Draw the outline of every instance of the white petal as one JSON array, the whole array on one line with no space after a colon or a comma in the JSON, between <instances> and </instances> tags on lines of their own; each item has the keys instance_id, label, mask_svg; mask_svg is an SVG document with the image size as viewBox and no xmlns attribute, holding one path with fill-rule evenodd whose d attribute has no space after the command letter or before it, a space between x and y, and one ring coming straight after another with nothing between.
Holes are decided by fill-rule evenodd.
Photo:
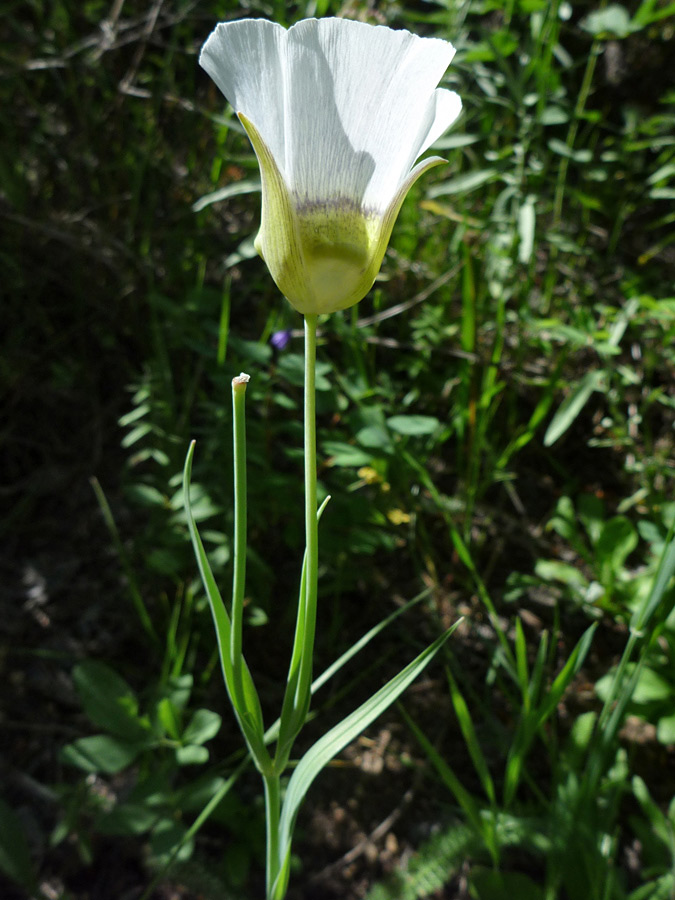
<instances>
[{"instance_id":1,"label":"white petal","mask_svg":"<svg viewBox=\"0 0 675 900\"><path fill-rule=\"evenodd\" d=\"M292 190L310 203L341 196L374 210L383 211L410 168L412 151L417 155L423 141L419 132L429 129L429 100L455 52L451 44L437 39L422 39L408 32L346 20L326 19L303 21L289 30L287 65L289 84L287 91L287 175Z\"/></svg>"},{"instance_id":2,"label":"white petal","mask_svg":"<svg viewBox=\"0 0 675 900\"><path fill-rule=\"evenodd\" d=\"M460 107L459 98L450 92L434 90L455 52L450 43L345 19L304 20L288 30L264 20L247 20L219 25L206 43L199 60L235 108L255 124L273 155L298 207L319 203L348 201L376 213L385 211L416 158L452 123Z\"/></svg>"},{"instance_id":3,"label":"white petal","mask_svg":"<svg viewBox=\"0 0 675 900\"><path fill-rule=\"evenodd\" d=\"M286 30L278 24L259 19L220 23L208 38L201 51L199 62L221 90L236 112L242 112L255 123L274 157L281 172L285 171L285 110L284 103Z\"/></svg>"},{"instance_id":4,"label":"white petal","mask_svg":"<svg viewBox=\"0 0 675 900\"><path fill-rule=\"evenodd\" d=\"M462 105L459 95L454 92L443 89L437 89L432 96L429 106L429 110L431 118L431 124L423 141L412 160L411 164L439 138L443 135L448 128L454 123L461 113Z\"/></svg>"}]
</instances>

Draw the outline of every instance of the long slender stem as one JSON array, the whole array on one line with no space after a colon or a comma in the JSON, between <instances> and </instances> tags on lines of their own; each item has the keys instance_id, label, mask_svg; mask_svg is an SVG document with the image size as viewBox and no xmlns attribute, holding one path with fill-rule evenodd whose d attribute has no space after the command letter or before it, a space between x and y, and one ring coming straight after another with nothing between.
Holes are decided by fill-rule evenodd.
<instances>
[{"instance_id":1,"label":"long slender stem","mask_svg":"<svg viewBox=\"0 0 675 900\"><path fill-rule=\"evenodd\" d=\"M279 872L279 834L280 812L280 778L278 774L264 776L266 819L266 894L267 900L271 900L273 886Z\"/></svg>"},{"instance_id":2,"label":"long slender stem","mask_svg":"<svg viewBox=\"0 0 675 900\"><path fill-rule=\"evenodd\" d=\"M232 380L234 461L234 565L231 618L230 655L232 665L235 702L240 710L244 711L245 705L242 677L243 664L242 643L243 608L245 591L247 510L246 467L245 400L246 386L250 376L242 374Z\"/></svg>"},{"instance_id":3,"label":"long slender stem","mask_svg":"<svg viewBox=\"0 0 675 900\"><path fill-rule=\"evenodd\" d=\"M317 315L309 316L305 317L304 449L306 554L305 607L305 630L298 686L298 696L301 706L309 705L315 632L318 583L318 544L317 489L316 424L315 386Z\"/></svg>"}]
</instances>

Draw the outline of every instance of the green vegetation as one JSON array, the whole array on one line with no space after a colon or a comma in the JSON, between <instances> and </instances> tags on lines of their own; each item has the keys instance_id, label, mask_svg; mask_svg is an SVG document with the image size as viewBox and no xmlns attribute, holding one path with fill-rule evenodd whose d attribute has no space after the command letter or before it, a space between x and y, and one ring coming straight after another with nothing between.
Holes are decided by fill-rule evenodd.
<instances>
[{"instance_id":1,"label":"green vegetation","mask_svg":"<svg viewBox=\"0 0 675 900\"><path fill-rule=\"evenodd\" d=\"M675 585L675 205L675 7L666 0L601 5L535 0L362 4L234 5L206 0L47 2L10 2L0 22L0 333L3 609L0 893L3 898L260 898L264 889L264 816L222 687L210 615L192 556L183 501L182 470L189 441L196 438L191 509L219 584L231 582L232 516L230 380L248 371L249 574L244 609L247 651L268 726L283 697L302 547L302 322L275 289L252 245L259 218L258 167L242 129L196 62L199 47L217 20L252 14L289 24L307 15L347 15L448 38L459 50L445 82L463 96L464 116L437 147L449 164L428 174L404 204L376 289L358 307L319 322L317 389L320 499L333 496L321 522L317 674L369 632L366 662L347 661L314 698L307 747L463 616L423 681L317 780L299 818L290 899L473 897L482 900L638 900L675 896ZM290 343L278 350L269 338L288 328Z\"/></svg>"}]
</instances>

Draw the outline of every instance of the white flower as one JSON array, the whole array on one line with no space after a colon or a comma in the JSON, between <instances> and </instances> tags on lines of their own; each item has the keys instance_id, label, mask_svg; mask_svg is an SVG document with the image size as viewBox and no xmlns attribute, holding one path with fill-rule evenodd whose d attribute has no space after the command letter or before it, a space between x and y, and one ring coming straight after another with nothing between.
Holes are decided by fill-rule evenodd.
<instances>
[{"instance_id":1,"label":"white flower","mask_svg":"<svg viewBox=\"0 0 675 900\"><path fill-rule=\"evenodd\" d=\"M456 52L449 42L349 20L330 18L304 20L289 29L264 20L242 20L218 25L201 50L200 62L235 109L252 143L260 165L262 180L262 219L255 245L280 289L296 309L308 316L350 307L364 297L374 282L402 202L413 183L426 169L445 161L433 156L414 166L415 161L450 125L460 113L462 103L456 93L436 87Z\"/></svg>"}]
</instances>

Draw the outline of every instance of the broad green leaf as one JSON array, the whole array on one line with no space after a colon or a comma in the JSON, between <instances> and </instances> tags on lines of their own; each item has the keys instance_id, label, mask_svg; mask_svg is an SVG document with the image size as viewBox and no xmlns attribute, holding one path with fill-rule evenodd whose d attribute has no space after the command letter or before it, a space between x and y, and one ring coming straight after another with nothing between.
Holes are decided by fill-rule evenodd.
<instances>
[{"instance_id":1,"label":"broad green leaf","mask_svg":"<svg viewBox=\"0 0 675 900\"><path fill-rule=\"evenodd\" d=\"M126 449L132 446L148 434L153 431L153 426L147 422L143 422L123 437L122 441L120 442L122 447Z\"/></svg>"},{"instance_id":2,"label":"broad green leaf","mask_svg":"<svg viewBox=\"0 0 675 900\"><path fill-rule=\"evenodd\" d=\"M79 739L74 742L63 747L60 754L62 761L90 773L99 773L114 774L129 766L148 745L143 743L126 741L107 735L96 735Z\"/></svg>"},{"instance_id":3,"label":"broad green leaf","mask_svg":"<svg viewBox=\"0 0 675 900\"><path fill-rule=\"evenodd\" d=\"M362 705L318 740L302 758L294 770L288 785L282 809L279 830L279 877L273 891L273 897L281 899L284 895L290 860L291 841L296 818L302 802L311 784L319 773L339 752L365 729L398 698L409 685L424 669L457 626L456 622L450 629L440 636L414 660Z\"/></svg>"},{"instance_id":4,"label":"broad green leaf","mask_svg":"<svg viewBox=\"0 0 675 900\"><path fill-rule=\"evenodd\" d=\"M371 462L372 456L360 448L343 442L333 441L324 441L322 444L323 453L328 457L328 464L333 466L342 467L359 467L367 465Z\"/></svg>"},{"instance_id":5,"label":"broad green leaf","mask_svg":"<svg viewBox=\"0 0 675 900\"><path fill-rule=\"evenodd\" d=\"M606 382L606 374L604 370L593 370L586 375L563 401L553 418L544 437L544 445L548 447L553 445L569 428L577 418L593 392L602 390Z\"/></svg>"},{"instance_id":6,"label":"broad green leaf","mask_svg":"<svg viewBox=\"0 0 675 900\"><path fill-rule=\"evenodd\" d=\"M542 125L557 125L564 124L569 121L569 113L560 107L554 106L548 106L543 110L539 120Z\"/></svg>"},{"instance_id":7,"label":"broad green leaf","mask_svg":"<svg viewBox=\"0 0 675 900\"><path fill-rule=\"evenodd\" d=\"M174 740L178 741L180 738L180 724L176 708L169 698L165 697L158 702L156 708L156 713L158 721L167 735Z\"/></svg>"},{"instance_id":8,"label":"broad green leaf","mask_svg":"<svg viewBox=\"0 0 675 900\"><path fill-rule=\"evenodd\" d=\"M208 761L209 757L209 752L206 747L194 745L189 745L176 748L176 760L180 766L189 765L201 765Z\"/></svg>"},{"instance_id":9,"label":"broad green leaf","mask_svg":"<svg viewBox=\"0 0 675 900\"><path fill-rule=\"evenodd\" d=\"M393 450L393 446L390 434L385 427L381 425L373 424L360 429L356 435L356 440L365 448L390 452Z\"/></svg>"},{"instance_id":10,"label":"broad green leaf","mask_svg":"<svg viewBox=\"0 0 675 900\"><path fill-rule=\"evenodd\" d=\"M127 682L108 666L98 661L88 660L75 666L73 670L73 680L85 712L93 724L119 737L133 741L147 737L150 732L150 725L147 719L139 716L138 702L135 694Z\"/></svg>"},{"instance_id":11,"label":"broad green leaf","mask_svg":"<svg viewBox=\"0 0 675 900\"><path fill-rule=\"evenodd\" d=\"M604 524L595 548L601 568L601 579L605 585L621 575L626 558L636 549L638 542L638 534L636 529L628 518L621 516L614 516Z\"/></svg>"},{"instance_id":12,"label":"broad green leaf","mask_svg":"<svg viewBox=\"0 0 675 900\"><path fill-rule=\"evenodd\" d=\"M535 572L538 577L545 581L558 581L572 588L582 589L588 586L588 581L582 572L571 564L556 560L538 560L535 566Z\"/></svg>"},{"instance_id":13,"label":"broad green leaf","mask_svg":"<svg viewBox=\"0 0 675 900\"><path fill-rule=\"evenodd\" d=\"M592 151L586 148L576 150L561 140L556 138L551 138L546 144L552 152L580 163L587 163L591 161L593 157Z\"/></svg>"},{"instance_id":14,"label":"broad green leaf","mask_svg":"<svg viewBox=\"0 0 675 900\"><path fill-rule=\"evenodd\" d=\"M220 715L208 709L197 709L182 736L182 740L190 744L202 744L214 737L221 728L222 719Z\"/></svg>"},{"instance_id":15,"label":"broad green leaf","mask_svg":"<svg viewBox=\"0 0 675 900\"><path fill-rule=\"evenodd\" d=\"M416 415L396 415L387 419L387 424L391 430L399 434L408 436L417 435L426 435L431 434L439 428L440 424L439 420L433 416Z\"/></svg>"},{"instance_id":16,"label":"broad green leaf","mask_svg":"<svg viewBox=\"0 0 675 900\"><path fill-rule=\"evenodd\" d=\"M198 483L190 484L190 504L191 514L195 522L200 522L213 517L219 514L221 510L218 506L214 504L208 491L204 486ZM170 499L170 507L177 512L176 521L184 521L185 509L185 499L183 486L180 486Z\"/></svg>"},{"instance_id":17,"label":"broad green leaf","mask_svg":"<svg viewBox=\"0 0 675 900\"><path fill-rule=\"evenodd\" d=\"M637 667L635 663L629 663L626 667L626 675L639 673L631 695L631 701L639 706L659 701L666 701L671 699L675 693L671 684L668 680L654 670L647 667ZM601 700L606 701L610 696L616 672L614 669L598 681L595 686L596 693Z\"/></svg>"},{"instance_id":18,"label":"broad green leaf","mask_svg":"<svg viewBox=\"0 0 675 900\"><path fill-rule=\"evenodd\" d=\"M170 859L183 860L189 859L193 852L194 840L188 835L186 827L172 819L166 818L157 823L151 834L150 847L152 854L160 864Z\"/></svg>"},{"instance_id":19,"label":"broad green leaf","mask_svg":"<svg viewBox=\"0 0 675 900\"><path fill-rule=\"evenodd\" d=\"M675 744L675 714L662 717L657 721L657 739L661 744L668 745Z\"/></svg>"},{"instance_id":20,"label":"broad green leaf","mask_svg":"<svg viewBox=\"0 0 675 900\"><path fill-rule=\"evenodd\" d=\"M161 492L153 486L141 483L132 484L125 488L125 493L128 497L141 506L152 508L155 507L165 508L169 505L167 497Z\"/></svg>"},{"instance_id":21,"label":"broad green leaf","mask_svg":"<svg viewBox=\"0 0 675 900\"><path fill-rule=\"evenodd\" d=\"M285 353L279 358L278 365L278 371L289 383L299 387L304 387L305 366L305 362L303 354L295 353ZM332 371L332 367L328 363L317 361L316 366L316 391L327 391L331 389L332 384L328 377Z\"/></svg>"},{"instance_id":22,"label":"broad green leaf","mask_svg":"<svg viewBox=\"0 0 675 900\"><path fill-rule=\"evenodd\" d=\"M118 804L109 812L101 814L96 821L96 829L103 834L128 836L129 835L140 835L150 830L155 824L158 818L158 811L150 806L143 803L128 802Z\"/></svg>"}]
</instances>

